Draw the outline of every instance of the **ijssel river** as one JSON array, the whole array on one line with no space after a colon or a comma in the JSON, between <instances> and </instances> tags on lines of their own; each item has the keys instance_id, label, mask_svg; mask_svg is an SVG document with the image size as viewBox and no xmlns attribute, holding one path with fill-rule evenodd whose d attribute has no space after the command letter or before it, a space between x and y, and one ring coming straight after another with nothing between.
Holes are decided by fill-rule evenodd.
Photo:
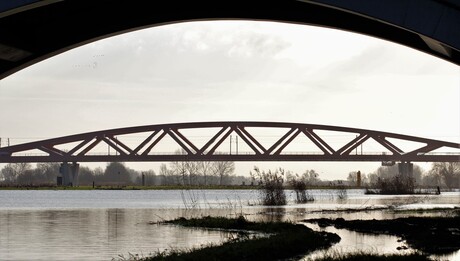
<instances>
[{"instance_id":1,"label":"ijssel river","mask_svg":"<svg viewBox=\"0 0 460 261\"><path fill-rule=\"evenodd\" d=\"M228 239L231 235L226 232L184 228L170 225L159 225L154 222L181 217L198 217L206 215L231 217L243 214L247 218L253 220L283 220L300 221L307 218L332 217L342 217L346 219L387 219L412 215L441 215L441 212L425 212L393 211L393 209L409 209L452 208L460 206L460 192L445 192L440 195L395 196L365 195L363 190L347 190L344 199L340 199L338 190L314 190L309 193L315 198L315 202L304 204L295 204L293 200L293 192L287 191L290 199L288 206L273 208L263 207L258 202L258 192L253 190L85 190L81 191L69 190L0 190L0 260L107 260L129 258L130 254L144 256L159 251L197 247L211 243L218 243ZM332 247L332 251L347 252L361 250L383 253L405 253L395 249L404 245L396 236L368 235L330 227L325 230L339 234L342 239L339 243ZM359 211L343 211L350 209L368 209L388 206L389 210ZM442 258L450 260L460 260L460 251ZM305 224L315 229L321 229L313 224ZM321 253L313 253L310 257Z\"/></svg>"}]
</instances>

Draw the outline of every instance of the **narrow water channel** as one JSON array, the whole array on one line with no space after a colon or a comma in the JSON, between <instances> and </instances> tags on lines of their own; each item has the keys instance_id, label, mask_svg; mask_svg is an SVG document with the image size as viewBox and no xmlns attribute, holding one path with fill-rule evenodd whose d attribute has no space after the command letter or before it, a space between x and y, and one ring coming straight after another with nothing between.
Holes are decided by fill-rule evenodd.
<instances>
[{"instance_id":1,"label":"narrow water channel","mask_svg":"<svg viewBox=\"0 0 460 261\"><path fill-rule=\"evenodd\" d=\"M323 256L328 253L349 253L360 252L384 254L408 254L417 250L410 248L402 238L396 236L380 234L376 235L356 232L345 229L338 229L331 226L324 228L322 228L315 224L307 223L303 223L307 226L317 231L324 231L334 233L341 237L341 241L325 251L321 250L316 251L306 256L302 260L311 260ZM453 253L444 255L431 255L429 256L437 260L449 260L456 261L460 260L460 250Z\"/></svg>"}]
</instances>

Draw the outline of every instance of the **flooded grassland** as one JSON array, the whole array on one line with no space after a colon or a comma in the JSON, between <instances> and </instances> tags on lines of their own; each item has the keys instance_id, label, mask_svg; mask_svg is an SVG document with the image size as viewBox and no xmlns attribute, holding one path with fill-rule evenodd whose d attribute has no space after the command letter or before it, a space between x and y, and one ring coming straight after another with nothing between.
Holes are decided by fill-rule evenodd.
<instances>
[{"instance_id":1,"label":"flooded grassland","mask_svg":"<svg viewBox=\"0 0 460 261\"><path fill-rule=\"evenodd\" d=\"M346 253L363 250L381 253L406 253L415 248L404 236L389 233L381 234L371 234L335 225L323 226L305 220L323 218L345 220L387 220L410 217L437 217L456 214L455 208L460 206L460 191L445 192L440 195L387 196L379 195L365 195L363 190L347 190L346 197L338 197L335 190L314 190L309 192L315 201L304 204L294 204L293 192L288 192L288 205L280 207L264 207L259 204L257 190L136 190L128 191L112 190L108 191L88 190L82 191L13 190L0 192L0 260L107 260L128 258L130 254L147 257L154 253L165 250L198 248L210 244L220 244L234 237L232 233L227 231L203 230L171 225L167 226L154 223L184 217L188 218L210 216L237 217L241 215L252 221L284 221L299 222L317 231L324 231L338 234L342 239L329 250ZM450 260L460 260L459 250L442 253L441 257ZM316 252L303 258L319 257L324 253Z\"/></svg>"}]
</instances>

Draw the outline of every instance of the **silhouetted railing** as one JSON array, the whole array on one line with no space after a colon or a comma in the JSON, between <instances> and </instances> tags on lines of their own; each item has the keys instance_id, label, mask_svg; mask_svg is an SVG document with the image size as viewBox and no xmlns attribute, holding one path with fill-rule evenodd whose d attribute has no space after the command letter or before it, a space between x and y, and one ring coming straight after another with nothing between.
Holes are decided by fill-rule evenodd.
<instances>
[{"instance_id":1,"label":"silhouetted railing","mask_svg":"<svg viewBox=\"0 0 460 261\"><path fill-rule=\"evenodd\" d=\"M297 161L402 161L425 162L455 162L460 161L460 144L456 143L385 132L343 127L308 124L272 122L199 122L195 123L185 123L154 125L115 129L86 133L16 145L0 148L0 163L17 162L104 162L121 161L125 162L144 161ZM345 145L337 145L326 141L326 135L321 131L335 132L340 135L349 137ZM255 134L254 129L259 133L266 133L273 129L281 130L281 135L277 136L274 142L263 145L262 139ZM211 128L214 132L206 137L201 145L192 141L192 135L184 134L189 130L209 132ZM239 144L247 147L248 151L238 150L238 142L236 150L232 151L232 143L230 138L230 150L222 150L223 144L232 136L239 137ZM125 136L142 133L146 136L133 145L123 142ZM172 143L170 152L154 151L167 136ZM379 152L363 150L363 146L372 141L387 151ZM398 142L410 142L413 148L403 150ZM107 152L96 151L96 147L104 143L107 147ZM296 141L300 137L309 142L309 147ZM296 151L289 151L288 146L297 146ZM439 149L446 149L451 151L443 152ZM318 151L311 151L311 146ZM179 147L180 151L174 152Z\"/></svg>"}]
</instances>

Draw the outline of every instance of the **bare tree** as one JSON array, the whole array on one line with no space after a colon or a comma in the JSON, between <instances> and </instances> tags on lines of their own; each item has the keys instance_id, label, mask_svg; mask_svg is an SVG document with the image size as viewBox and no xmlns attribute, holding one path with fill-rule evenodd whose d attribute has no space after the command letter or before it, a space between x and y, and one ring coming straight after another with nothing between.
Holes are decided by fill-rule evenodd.
<instances>
[{"instance_id":1,"label":"bare tree","mask_svg":"<svg viewBox=\"0 0 460 261\"><path fill-rule=\"evenodd\" d=\"M160 165L159 174L163 179L163 182L161 182L165 185L173 185L175 184L174 175L174 171L168 169L167 165L163 163L163 164Z\"/></svg>"},{"instance_id":2,"label":"bare tree","mask_svg":"<svg viewBox=\"0 0 460 261\"><path fill-rule=\"evenodd\" d=\"M45 183L55 183L56 179L59 174L60 164L58 163L37 163L35 171L35 174L40 181L40 182Z\"/></svg>"},{"instance_id":3,"label":"bare tree","mask_svg":"<svg viewBox=\"0 0 460 261\"><path fill-rule=\"evenodd\" d=\"M188 171L189 167L186 161L178 161L174 162L171 162L170 165L171 170L173 173L177 178L177 184L182 185L190 185L190 180L188 176ZM175 151L175 154L182 155L187 154L187 153L184 149L180 149Z\"/></svg>"},{"instance_id":4,"label":"bare tree","mask_svg":"<svg viewBox=\"0 0 460 261\"><path fill-rule=\"evenodd\" d=\"M435 162L432 166L430 173L440 177L444 180L445 185L450 189L456 187L460 185L460 162Z\"/></svg>"},{"instance_id":5,"label":"bare tree","mask_svg":"<svg viewBox=\"0 0 460 261\"><path fill-rule=\"evenodd\" d=\"M1 171L1 173L3 177L5 183L16 183L19 176L25 174L27 170L28 171L32 169L32 167L30 163L8 163Z\"/></svg>"},{"instance_id":6,"label":"bare tree","mask_svg":"<svg viewBox=\"0 0 460 261\"><path fill-rule=\"evenodd\" d=\"M189 185L188 183L187 166L186 162L171 162L170 167L173 174L177 179L176 183L180 185Z\"/></svg>"},{"instance_id":7,"label":"bare tree","mask_svg":"<svg viewBox=\"0 0 460 261\"><path fill-rule=\"evenodd\" d=\"M351 185L356 185L357 183L357 171L351 171L353 172L349 172L347 179L347 180L350 186Z\"/></svg>"},{"instance_id":8,"label":"bare tree","mask_svg":"<svg viewBox=\"0 0 460 261\"><path fill-rule=\"evenodd\" d=\"M185 164L188 176L188 181L189 185L197 185L198 183L198 179L200 174L199 167L200 169L200 164L197 162L190 161Z\"/></svg>"},{"instance_id":9,"label":"bare tree","mask_svg":"<svg viewBox=\"0 0 460 261\"><path fill-rule=\"evenodd\" d=\"M347 179L349 185L357 185L358 183L358 171L351 171L353 172L349 172ZM360 172L360 185L362 186L367 184L368 180L366 174Z\"/></svg>"},{"instance_id":10,"label":"bare tree","mask_svg":"<svg viewBox=\"0 0 460 261\"><path fill-rule=\"evenodd\" d=\"M203 179L204 185L208 185L209 183L209 176L212 174L213 162L204 161L198 163L200 173Z\"/></svg>"},{"instance_id":11,"label":"bare tree","mask_svg":"<svg viewBox=\"0 0 460 261\"><path fill-rule=\"evenodd\" d=\"M149 186L158 185L158 182L156 174L154 170L149 170L141 172L141 175L138 176L136 180L136 183L142 185L142 179L144 179L144 185Z\"/></svg>"},{"instance_id":12,"label":"bare tree","mask_svg":"<svg viewBox=\"0 0 460 261\"><path fill-rule=\"evenodd\" d=\"M316 171L312 169L313 170L307 170L303 173L302 178L305 179L306 179L307 183L313 185L317 184L321 181L319 177L319 175Z\"/></svg>"},{"instance_id":13,"label":"bare tree","mask_svg":"<svg viewBox=\"0 0 460 261\"><path fill-rule=\"evenodd\" d=\"M375 172L368 175L370 185L379 191L379 193L386 194L411 194L415 193L416 185L422 183L422 176L423 172L421 167L417 165L413 164L410 171L404 170L404 166L399 164L391 166L380 166Z\"/></svg>"},{"instance_id":14,"label":"bare tree","mask_svg":"<svg viewBox=\"0 0 460 261\"><path fill-rule=\"evenodd\" d=\"M130 169L127 168L124 163L116 162L112 162L108 164L104 172L104 177L105 181L112 184L123 185L131 184L133 183L132 176L130 173Z\"/></svg>"},{"instance_id":15,"label":"bare tree","mask_svg":"<svg viewBox=\"0 0 460 261\"><path fill-rule=\"evenodd\" d=\"M79 171L78 181L80 185L90 185L94 182L100 181L99 180L100 176L96 176L93 170L86 166L80 166Z\"/></svg>"},{"instance_id":16,"label":"bare tree","mask_svg":"<svg viewBox=\"0 0 460 261\"><path fill-rule=\"evenodd\" d=\"M218 161L213 163L213 172L216 177L218 177L219 181L219 185L226 185L231 183L235 168L234 162L228 161Z\"/></svg>"}]
</instances>

